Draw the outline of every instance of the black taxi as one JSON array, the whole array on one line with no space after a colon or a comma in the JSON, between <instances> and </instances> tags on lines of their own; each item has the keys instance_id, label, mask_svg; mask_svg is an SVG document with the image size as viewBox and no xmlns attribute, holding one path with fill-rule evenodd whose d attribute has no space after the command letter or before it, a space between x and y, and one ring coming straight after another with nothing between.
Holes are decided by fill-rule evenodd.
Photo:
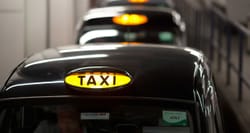
<instances>
[{"instance_id":1,"label":"black taxi","mask_svg":"<svg viewBox=\"0 0 250 133\"><path fill-rule=\"evenodd\" d=\"M81 44L91 43L95 42L122 42L126 44L127 42L138 43L149 43L168 44L172 45L175 44L183 46L185 45L185 37L186 39L185 30L185 24L180 15L176 11L172 9L138 6L116 6L114 7L107 7L91 9L84 17L83 21L79 23L77 36L76 43Z\"/></svg>"},{"instance_id":2,"label":"black taxi","mask_svg":"<svg viewBox=\"0 0 250 133\"><path fill-rule=\"evenodd\" d=\"M97 0L95 6L98 7L116 6L127 5L138 5L142 6L140 5L147 6L153 6L159 8L159 7L168 8L173 8L174 10L175 6L174 1L172 0Z\"/></svg>"},{"instance_id":3,"label":"black taxi","mask_svg":"<svg viewBox=\"0 0 250 133\"><path fill-rule=\"evenodd\" d=\"M7 133L88 133L198 133L222 133L223 129L216 91L211 75L211 73L206 63L206 59L202 53L191 48L162 45L126 45L118 44L94 45L75 45L45 50L30 57L16 67L6 82L0 93L0 133Z\"/></svg>"}]
</instances>

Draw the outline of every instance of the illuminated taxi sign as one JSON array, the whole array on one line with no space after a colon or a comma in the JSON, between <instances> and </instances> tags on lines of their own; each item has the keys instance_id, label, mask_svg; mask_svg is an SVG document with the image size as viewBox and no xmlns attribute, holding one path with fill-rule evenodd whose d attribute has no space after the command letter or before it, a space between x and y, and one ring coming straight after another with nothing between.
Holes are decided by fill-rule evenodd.
<instances>
[{"instance_id":1,"label":"illuminated taxi sign","mask_svg":"<svg viewBox=\"0 0 250 133\"><path fill-rule=\"evenodd\" d=\"M87 71L83 72L75 72L68 74L65 78L65 83L69 85L77 88L94 89L110 89L127 85L128 84L131 82L131 78L128 74L119 72L101 71Z\"/></svg>"},{"instance_id":2,"label":"illuminated taxi sign","mask_svg":"<svg viewBox=\"0 0 250 133\"><path fill-rule=\"evenodd\" d=\"M133 26L140 25L144 24L148 22L148 20L147 16L138 14L124 14L119 16L113 17L112 21L116 24L127 26Z\"/></svg>"},{"instance_id":3,"label":"illuminated taxi sign","mask_svg":"<svg viewBox=\"0 0 250 133\"><path fill-rule=\"evenodd\" d=\"M147 0L128 0L128 2L133 3L147 3L149 1Z\"/></svg>"}]
</instances>

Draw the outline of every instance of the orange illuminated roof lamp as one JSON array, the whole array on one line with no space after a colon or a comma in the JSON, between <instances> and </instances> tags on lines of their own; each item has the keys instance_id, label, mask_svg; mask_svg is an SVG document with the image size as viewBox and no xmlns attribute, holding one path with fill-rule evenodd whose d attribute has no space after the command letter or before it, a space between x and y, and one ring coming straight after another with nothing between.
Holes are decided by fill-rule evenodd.
<instances>
[{"instance_id":1,"label":"orange illuminated roof lamp","mask_svg":"<svg viewBox=\"0 0 250 133\"><path fill-rule=\"evenodd\" d=\"M120 44L127 45L141 45L143 43L139 42L120 42Z\"/></svg>"},{"instance_id":2,"label":"orange illuminated roof lamp","mask_svg":"<svg viewBox=\"0 0 250 133\"><path fill-rule=\"evenodd\" d=\"M128 0L128 2L133 3L147 3L149 1L147 0Z\"/></svg>"},{"instance_id":3,"label":"orange illuminated roof lamp","mask_svg":"<svg viewBox=\"0 0 250 133\"><path fill-rule=\"evenodd\" d=\"M115 24L117 24L127 26L135 26L144 24L148 22L148 20L147 16L138 14L122 14L124 15L117 16L112 19Z\"/></svg>"}]
</instances>

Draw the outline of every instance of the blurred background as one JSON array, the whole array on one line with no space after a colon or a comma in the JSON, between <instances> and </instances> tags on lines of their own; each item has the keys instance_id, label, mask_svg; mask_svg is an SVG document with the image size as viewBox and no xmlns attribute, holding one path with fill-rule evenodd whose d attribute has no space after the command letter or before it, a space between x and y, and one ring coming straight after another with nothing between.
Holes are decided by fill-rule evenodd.
<instances>
[{"instance_id":1,"label":"blurred background","mask_svg":"<svg viewBox=\"0 0 250 133\"><path fill-rule=\"evenodd\" d=\"M4 81L13 68L26 57L34 53L50 47L53 47L75 43L74 42L76 35L76 29L77 25L81 19L88 9L94 7L96 0L0 0L0 41L1 45L0 54L0 59L1 63L0 68L0 85L2 86ZM237 21L245 23L248 18L250 7L250 1L248 0L186 0L196 6L200 7L204 7L215 6L227 14L227 16Z\"/></svg>"},{"instance_id":2,"label":"blurred background","mask_svg":"<svg viewBox=\"0 0 250 133\"><path fill-rule=\"evenodd\" d=\"M1 44L0 53L0 62L1 60L0 69L0 85L3 85L4 81L8 75L14 68L17 64L21 62L25 57L29 56L34 53L50 47L54 47L74 43L75 36L76 32L76 26L82 17L95 1L91 0L92 1L85 0L0 0L0 46Z\"/></svg>"},{"instance_id":3,"label":"blurred background","mask_svg":"<svg viewBox=\"0 0 250 133\"><path fill-rule=\"evenodd\" d=\"M239 129L244 129L248 133L250 129L249 125L250 121L250 92L250 39L250 0L173 0L176 4L178 10L186 22L188 39L187 44L204 51L210 62L215 74L216 82L221 90L223 95L233 109L237 117L234 118L233 113L226 110L225 116L228 116L225 121L230 121L228 127L231 132L240 132ZM35 53L48 48L72 44L75 44L77 32L77 28L84 16L90 8L93 8L97 2L103 0L0 0L0 87L4 85L4 82L13 69L27 57ZM247 93L243 92L242 88L248 88ZM237 120L241 121L239 125L235 124ZM231 70L232 72L232 81L231 78ZM244 102L242 99L244 95Z\"/></svg>"}]
</instances>

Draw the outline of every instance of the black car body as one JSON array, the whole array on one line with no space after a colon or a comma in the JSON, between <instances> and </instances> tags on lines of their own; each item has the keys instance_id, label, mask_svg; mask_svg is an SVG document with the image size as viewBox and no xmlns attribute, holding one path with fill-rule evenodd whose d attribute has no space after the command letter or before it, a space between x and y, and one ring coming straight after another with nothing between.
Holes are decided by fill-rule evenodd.
<instances>
[{"instance_id":1,"label":"black car body","mask_svg":"<svg viewBox=\"0 0 250 133\"><path fill-rule=\"evenodd\" d=\"M186 39L185 30L185 24L180 15L176 11L171 9L150 7L136 6L117 6L115 7L108 7L91 9L84 17L84 19L79 25L76 43L81 44L91 43L96 42L123 42L152 43L178 45L185 46L185 37ZM121 21L117 21L115 20L123 20Z\"/></svg>"},{"instance_id":2,"label":"black car body","mask_svg":"<svg viewBox=\"0 0 250 133\"><path fill-rule=\"evenodd\" d=\"M223 132L219 106L217 100L216 90L208 67L204 55L198 51L188 48L180 48L173 46L147 45L131 46L118 44L98 45L92 45L76 46L71 46L43 51L32 56L19 65L11 75L5 85L1 90L0 97L0 129L1 133L18 133L23 132L28 133L33 132L37 133L37 130L41 130L43 121L48 121L42 132L45 132L52 125L57 129L55 125L59 122L56 112L66 110L72 107L80 111L80 125L84 124L88 133L133 132L161 132L204 133Z\"/></svg>"},{"instance_id":3,"label":"black car body","mask_svg":"<svg viewBox=\"0 0 250 133\"><path fill-rule=\"evenodd\" d=\"M171 8L175 8L175 5L173 1L171 0L97 0L95 6L98 7L116 6L127 5L135 5L152 6L160 8L159 7Z\"/></svg>"}]
</instances>

